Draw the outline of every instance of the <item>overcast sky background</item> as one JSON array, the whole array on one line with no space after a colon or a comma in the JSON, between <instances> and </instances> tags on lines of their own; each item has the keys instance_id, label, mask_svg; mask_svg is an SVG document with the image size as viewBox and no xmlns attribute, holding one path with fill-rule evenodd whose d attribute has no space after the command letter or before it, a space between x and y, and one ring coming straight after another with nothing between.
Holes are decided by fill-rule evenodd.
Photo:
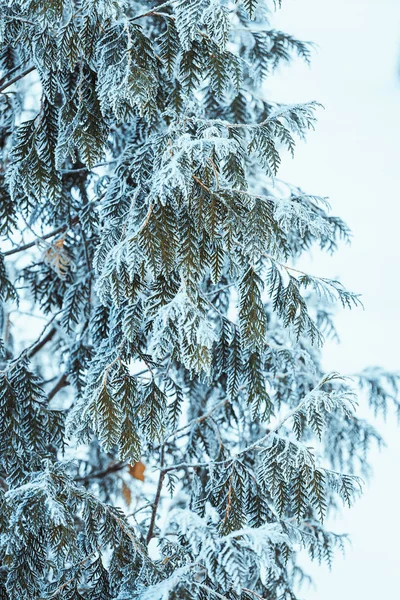
<instances>
[{"instance_id":1,"label":"overcast sky background","mask_svg":"<svg viewBox=\"0 0 400 600\"><path fill-rule=\"evenodd\" d=\"M330 197L333 213L339 214L350 226L355 236L351 247L344 246L333 258L315 252L301 263L318 276L338 277L349 289L362 293L365 311L339 312L336 321L342 341L340 346L329 344L324 351L324 364L327 370L351 373L374 364L400 372L400 301L400 193L400 0L283 0L283 6L274 18L274 26L305 40L312 40L319 45L310 69L299 62L283 69L266 84L269 99L291 103L317 100L325 106L325 111L319 111L316 131L309 135L307 143L299 145L295 159L285 158L280 175L310 193ZM335 530L351 534L352 544L343 559L338 553L331 573L326 569L307 565L315 578L317 590L304 590L302 596L308 600L341 600L389 598L399 598L400 482L400 429L391 416L387 423L379 422L379 428L388 442L388 448L373 455L374 476L361 500L334 522Z\"/></svg>"}]
</instances>

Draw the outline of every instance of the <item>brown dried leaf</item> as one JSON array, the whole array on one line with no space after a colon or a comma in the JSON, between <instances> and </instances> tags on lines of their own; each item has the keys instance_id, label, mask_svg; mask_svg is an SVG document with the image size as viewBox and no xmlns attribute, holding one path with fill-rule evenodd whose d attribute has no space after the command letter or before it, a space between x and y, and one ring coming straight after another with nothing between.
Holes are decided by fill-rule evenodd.
<instances>
[{"instance_id":1,"label":"brown dried leaf","mask_svg":"<svg viewBox=\"0 0 400 600\"><path fill-rule=\"evenodd\" d=\"M123 482L122 487L122 495L128 507L130 506L132 498L132 496L130 488Z\"/></svg>"},{"instance_id":2,"label":"brown dried leaf","mask_svg":"<svg viewBox=\"0 0 400 600\"><path fill-rule=\"evenodd\" d=\"M50 266L62 280L66 278L68 270L74 267L74 264L64 247L65 241L65 236L53 241L52 244L46 246L43 256L44 262Z\"/></svg>"},{"instance_id":3,"label":"brown dried leaf","mask_svg":"<svg viewBox=\"0 0 400 600\"><path fill-rule=\"evenodd\" d=\"M146 466L140 461L134 464L129 466L129 474L133 477L139 480L143 481L145 480L144 473Z\"/></svg>"}]
</instances>

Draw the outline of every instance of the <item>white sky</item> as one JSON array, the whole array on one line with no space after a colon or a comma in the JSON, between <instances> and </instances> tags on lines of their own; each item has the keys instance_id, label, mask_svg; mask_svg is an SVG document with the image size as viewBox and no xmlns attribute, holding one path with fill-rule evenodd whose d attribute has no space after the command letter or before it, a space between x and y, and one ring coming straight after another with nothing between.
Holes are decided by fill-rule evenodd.
<instances>
[{"instance_id":1,"label":"white sky","mask_svg":"<svg viewBox=\"0 0 400 600\"><path fill-rule=\"evenodd\" d=\"M286 159L279 176L300 186L307 192L329 197L334 213L344 218L354 232L352 247L345 247L332 258L315 254L302 262L312 273L339 278L349 289L362 293L365 311L340 312L336 320L342 340L340 346L329 345L324 352L326 369L350 373L369 365L378 364L388 369L400 371L399 265L400 179L400 0L283 0L283 6L274 19L274 26L305 40L313 40L319 47L310 68L299 63L284 69L267 83L268 98L289 103L317 100L325 106L325 111L320 111L316 132L309 135L307 144L299 144L295 160ZM331 573L325 568L311 568L318 590L304 590L302 595L308 600L373 600L399 597L399 562L400 517L399 496L400 430L391 416L386 424L378 423L389 445L385 451L372 457L375 474L362 499L335 522L335 530L349 532L353 542L344 559L338 554Z\"/></svg>"}]
</instances>

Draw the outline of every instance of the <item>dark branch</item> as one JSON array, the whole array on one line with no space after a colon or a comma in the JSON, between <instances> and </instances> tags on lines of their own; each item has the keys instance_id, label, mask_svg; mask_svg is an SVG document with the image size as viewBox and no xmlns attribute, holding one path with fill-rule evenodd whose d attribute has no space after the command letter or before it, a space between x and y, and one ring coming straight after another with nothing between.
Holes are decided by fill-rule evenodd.
<instances>
[{"instance_id":1,"label":"dark branch","mask_svg":"<svg viewBox=\"0 0 400 600\"><path fill-rule=\"evenodd\" d=\"M17 75L0 86L0 92L2 92L13 84L17 82L37 68L33 64L32 66L26 69Z\"/></svg>"},{"instance_id":2,"label":"dark branch","mask_svg":"<svg viewBox=\"0 0 400 600\"><path fill-rule=\"evenodd\" d=\"M101 479L111 474L119 471L123 469L127 466L127 462L119 462L112 465L101 471L89 473L88 475L74 478L74 481L85 483L93 479Z\"/></svg>"},{"instance_id":3,"label":"dark branch","mask_svg":"<svg viewBox=\"0 0 400 600\"><path fill-rule=\"evenodd\" d=\"M54 336L57 330L54 326L41 341L34 345L28 353L28 357L31 358L44 347L44 345L48 343Z\"/></svg>"},{"instance_id":4,"label":"dark branch","mask_svg":"<svg viewBox=\"0 0 400 600\"><path fill-rule=\"evenodd\" d=\"M21 69L24 65L20 64L18 65L17 65L8 71L0 80L0 86L1 86L13 75Z\"/></svg>"},{"instance_id":5,"label":"dark branch","mask_svg":"<svg viewBox=\"0 0 400 600\"><path fill-rule=\"evenodd\" d=\"M76 215L69 224L65 224L46 234L39 239L47 239L52 237L67 230L70 226L76 224L79 220ZM17 247L3 253L3 256L9 256L26 250L35 246L37 241L38 240L33 241L28 243Z\"/></svg>"},{"instance_id":6,"label":"dark branch","mask_svg":"<svg viewBox=\"0 0 400 600\"><path fill-rule=\"evenodd\" d=\"M49 391L48 396L48 401L50 401L60 390L69 385L69 383L67 379L67 375L64 373L59 379L55 386Z\"/></svg>"}]
</instances>

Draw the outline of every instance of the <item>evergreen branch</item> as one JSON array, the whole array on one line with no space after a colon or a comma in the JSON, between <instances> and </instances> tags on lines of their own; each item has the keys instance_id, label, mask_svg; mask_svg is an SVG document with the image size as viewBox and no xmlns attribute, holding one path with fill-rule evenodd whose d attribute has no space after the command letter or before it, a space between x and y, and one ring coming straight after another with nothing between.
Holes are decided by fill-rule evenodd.
<instances>
[{"instance_id":1,"label":"evergreen branch","mask_svg":"<svg viewBox=\"0 0 400 600\"><path fill-rule=\"evenodd\" d=\"M229 458L221 461L213 461L194 463L181 463L166 467L161 470L165 473L173 470L184 469L194 469L204 467L210 468L209 467L217 465L223 465L228 463L232 463L243 455L251 451L258 449L265 449L262 445L270 436L278 432L287 421L302 410L309 401L310 396L319 389L332 378L337 377L336 373L324 377L311 391L307 393L303 400L293 409L288 412L274 427L268 429L267 433L256 441L245 448L237 452Z\"/></svg>"},{"instance_id":2,"label":"evergreen branch","mask_svg":"<svg viewBox=\"0 0 400 600\"><path fill-rule=\"evenodd\" d=\"M113 520L115 520L118 525L123 533L131 540L132 544L138 553L147 558L137 539L128 526L118 517L111 511L109 506L102 504L103 508L106 510Z\"/></svg>"},{"instance_id":3,"label":"evergreen branch","mask_svg":"<svg viewBox=\"0 0 400 600\"><path fill-rule=\"evenodd\" d=\"M103 510L108 513L111 518L115 521L123 533L131 540L132 544L138 553L143 556L143 551L141 547L136 538L130 530L120 518L112 511L108 505L100 502L95 496L91 494L87 494L96 504L100 504ZM77 579L74 577L64 583L52 593L49 599L56 597L63 589L72 583ZM97 553L95 552L100 552L101 548L106 542L99 546L87 556L75 565L74 566L75 568L80 566Z\"/></svg>"},{"instance_id":4,"label":"evergreen branch","mask_svg":"<svg viewBox=\"0 0 400 600\"><path fill-rule=\"evenodd\" d=\"M243 587L243 591L247 592L248 593L253 595L260 600L265 600L262 596L258 594L254 591L247 588Z\"/></svg>"},{"instance_id":5,"label":"evergreen branch","mask_svg":"<svg viewBox=\"0 0 400 600\"><path fill-rule=\"evenodd\" d=\"M193 179L204 189L209 193L219 195L221 198L220 194L225 191L240 193L250 196L253 198L268 199L268 197L264 196L257 195L251 194L243 190L231 188L220 189L218 194L218 190L213 190L205 184L196 176L192 175ZM271 255L266 253L262 253L261 255L279 266L289 272L289 271L294 272L312 279L317 279L321 280L322 278L315 276L298 269L285 264L279 261ZM231 284L227 287L230 287L235 284ZM212 292L209 293L212 295Z\"/></svg>"},{"instance_id":6,"label":"evergreen branch","mask_svg":"<svg viewBox=\"0 0 400 600\"><path fill-rule=\"evenodd\" d=\"M284 269L287 272L292 272L297 273L304 276L309 277L313 279L320 279L319 277L312 275L309 274L303 271L285 264L281 262L276 259L271 255L264 253L263 252L262 256L267 259Z\"/></svg>"},{"instance_id":7,"label":"evergreen branch","mask_svg":"<svg viewBox=\"0 0 400 600\"><path fill-rule=\"evenodd\" d=\"M223 122L223 124L228 130L233 129L245 129L249 130L251 129L260 128L264 126L274 122L281 117L286 118L285 109L291 110L296 109L303 109L307 110L313 109L318 107L323 108L321 104L317 102L313 101L306 103L292 106L290 105L283 107L283 110L278 110L273 113L269 116L260 122L256 123L235 123ZM315 119L313 116L312 118L314 121Z\"/></svg>"},{"instance_id":8,"label":"evergreen branch","mask_svg":"<svg viewBox=\"0 0 400 600\"><path fill-rule=\"evenodd\" d=\"M17 15L12 15L11 19L8 20L10 21L15 20L35 27L36 23L25 18Z\"/></svg>"},{"instance_id":9,"label":"evergreen branch","mask_svg":"<svg viewBox=\"0 0 400 600\"><path fill-rule=\"evenodd\" d=\"M192 581L192 583L198 587L199 587L220 600L228 600L227 596L225 596L219 593L218 592L207 585L196 581Z\"/></svg>"},{"instance_id":10,"label":"evergreen branch","mask_svg":"<svg viewBox=\"0 0 400 600\"><path fill-rule=\"evenodd\" d=\"M172 0L168 0L168 1L161 4L155 7L144 13L137 15L136 16L131 18L130 21L135 21L145 17L151 16L159 14L158 11L161 9L171 6L174 2Z\"/></svg>"},{"instance_id":11,"label":"evergreen branch","mask_svg":"<svg viewBox=\"0 0 400 600\"><path fill-rule=\"evenodd\" d=\"M150 203L148 209L148 211L144 219L139 228L135 233L135 234L131 239L130 237L130 241L134 241L137 236L146 228L149 222L151 216L153 212L153 207L152 203Z\"/></svg>"},{"instance_id":12,"label":"evergreen branch","mask_svg":"<svg viewBox=\"0 0 400 600\"><path fill-rule=\"evenodd\" d=\"M313 394L323 386L326 382L335 377L337 377L337 373L331 373L333 374L324 377L311 391L307 393L303 399L296 407L291 410L273 427L269 429L267 433L258 440L241 451L236 454L234 458L236 458L246 453L255 449L263 449L262 444L272 435L278 432L286 422L296 414L300 412L306 406L309 401L310 397Z\"/></svg>"},{"instance_id":13,"label":"evergreen branch","mask_svg":"<svg viewBox=\"0 0 400 600\"><path fill-rule=\"evenodd\" d=\"M62 584L52 592L50 596L47 596L48 600L51 600L57 596L68 586L76 581L76 575ZM95 554L101 550L101 546L99 546L80 561L73 565L72 569L76 569L83 565L89 560L95 556Z\"/></svg>"}]
</instances>

